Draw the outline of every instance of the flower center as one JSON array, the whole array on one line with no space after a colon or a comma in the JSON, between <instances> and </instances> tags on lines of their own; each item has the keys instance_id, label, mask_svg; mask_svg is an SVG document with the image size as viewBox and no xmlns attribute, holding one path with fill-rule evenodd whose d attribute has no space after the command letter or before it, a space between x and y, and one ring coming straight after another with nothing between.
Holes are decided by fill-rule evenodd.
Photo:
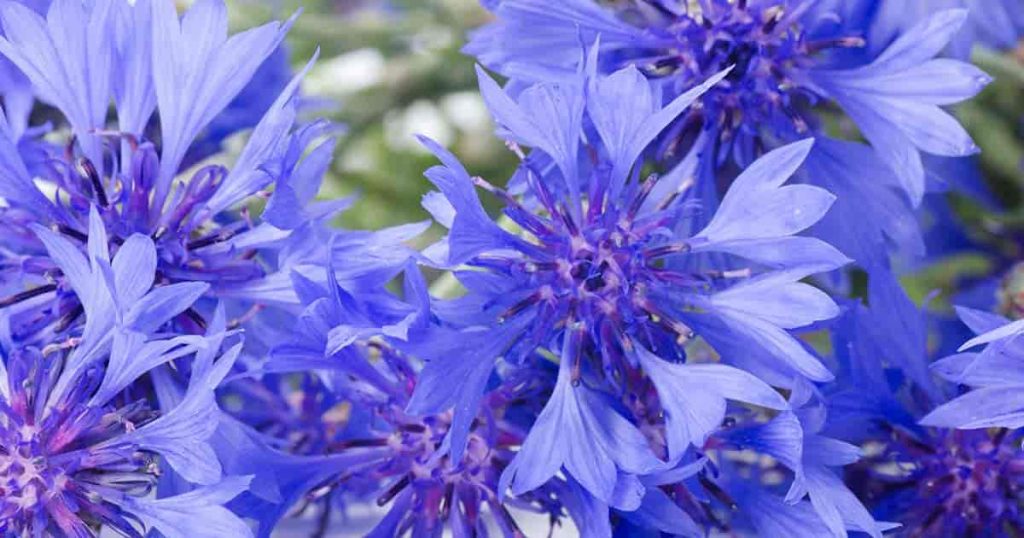
<instances>
[{"instance_id":1,"label":"flower center","mask_svg":"<svg viewBox=\"0 0 1024 538\"><path fill-rule=\"evenodd\" d=\"M55 473L47 467L45 458L33 458L27 446L17 445L7 454L0 453L0 495L5 503L24 510L31 509L39 502L40 498L49 496L50 484L54 483L53 477Z\"/></svg>"},{"instance_id":2,"label":"flower center","mask_svg":"<svg viewBox=\"0 0 1024 538\"><path fill-rule=\"evenodd\" d=\"M650 76L678 78L677 90L682 91L727 68L733 67L725 80L708 91L702 99L703 106L691 110L692 125L715 126L723 143L731 140L738 134L755 135L767 125L785 135L801 134L808 130L810 121L805 109L819 97L805 81L807 72L818 62L818 53L828 49L863 46L863 39L847 36L817 40L809 39L800 24L799 13L790 12L786 2L763 3L714 1L705 4L700 14L681 16L665 27L645 25L665 41L662 49L648 52L638 59L628 59L626 63L637 62Z\"/></svg>"},{"instance_id":3,"label":"flower center","mask_svg":"<svg viewBox=\"0 0 1024 538\"><path fill-rule=\"evenodd\" d=\"M151 236L158 249L157 285L189 281L208 282L214 285L227 285L259 279L266 276L254 250L231 248L224 243L254 226L245 209L238 218L228 222L215 222L212 215L203 212L229 172L223 167L216 165L202 167L186 182L176 182L166 203L158 207L152 196L160 162L151 143L139 144L133 140L134 153L131 164L113 177L103 178L95 165L86 158L68 158L53 167L50 179L60 193L55 201L70 218L53 225L53 229L84 249L88 240L90 207L96 206L103 222L113 252L135 233ZM26 312L12 321L12 329L17 340L26 339L41 329L52 324L56 332L62 332L80 319L83 310L58 269L48 259L40 259L35 263L11 261L0 259L0 268L7 264L20 269L19 280L31 274L31 281L45 283L0 299L0 308L7 308L53 292L57 293L58 309L48 303L40 310ZM206 321L194 310L190 310L178 319L187 331L202 330ZM0 221L8 218L5 210L0 209ZM31 246L36 240L30 236L27 242Z\"/></svg>"},{"instance_id":4,"label":"flower center","mask_svg":"<svg viewBox=\"0 0 1024 538\"><path fill-rule=\"evenodd\" d=\"M604 277L604 273L608 269L609 265L606 260L596 264L592 258L586 257L575 262L571 270L571 274L578 285L588 292L594 292L604 289L607 283Z\"/></svg>"},{"instance_id":5,"label":"flower center","mask_svg":"<svg viewBox=\"0 0 1024 538\"><path fill-rule=\"evenodd\" d=\"M892 493L894 499L914 499L898 506L907 513L901 520L910 528L917 530L911 536L950 535L988 536L998 534L1005 526L1018 523L1020 505L1024 500L1021 494L1024 484L1024 454L1019 450L1020 437L1001 430L993 435L984 430L939 432L925 442L910 440L898 435L897 459L909 463L913 469L906 477L906 482L889 480L882 482L896 484Z\"/></svg>"}]
</instances>

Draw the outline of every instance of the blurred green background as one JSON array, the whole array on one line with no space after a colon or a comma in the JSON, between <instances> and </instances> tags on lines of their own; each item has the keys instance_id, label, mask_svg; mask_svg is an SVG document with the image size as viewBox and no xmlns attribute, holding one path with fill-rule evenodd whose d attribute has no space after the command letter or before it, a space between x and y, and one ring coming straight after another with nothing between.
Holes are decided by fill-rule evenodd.
<instances>
[{"instance_id":1,"label":"blurred green background","mask_svg":"<svg viewBox=\"0 0 1024 538\"><path fill-rule=\"evenodd\" d=\"M477 92L473 60L459 52L468 30L485 22L488 16L476 0L237 0L228 2L234 28L242 28L289 15L301 7L303 11L289 35L287 43L293 66L302 66L319 46L322 56L304 81L303 91L310 101L305 112L308 117L325 116L344 125L347 133L339 139L336 159L320 195L330 197L357 194L360 201L340 218L343 227L371 229L429 218L419 202L430 186L421 173L437 161L421 148L413 135L428 135L457 153L472 173L503 182L515 166L515 158L492 134L493 124Z\"/></svg>"}]
</instances>

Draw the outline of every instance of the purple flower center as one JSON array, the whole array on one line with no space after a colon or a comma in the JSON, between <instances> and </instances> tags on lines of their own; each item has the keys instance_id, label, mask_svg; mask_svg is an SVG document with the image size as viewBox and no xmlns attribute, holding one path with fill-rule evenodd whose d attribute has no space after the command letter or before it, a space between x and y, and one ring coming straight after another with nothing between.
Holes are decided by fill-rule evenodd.
<instances>
[{"instance_id":1,"label":"purple flower center","mask_svg":"<svg viewBox=\"0 0 1024 538\"><path fill-rule=\"evenodd\" d=\"M722 141L729 141L739 134L755 136L769 125L781 134L793 136L806 133L812 120L805 110L820 97L807 79L807 71L820 63L819 53L829 49L863 46L863 39L850 36L820 39L809 39L799 19L805 7L800 3L781 0L774 3L714 0L705 3L702 13L679 16L664 7L654 20L641 23L661 45L638 58L626 58L623 63L637 63L649 76L674 78L675 89L681 92L731 66L732 70L726 79L707 92L703 99L703 108L694 108L684 125L712 127L719 133Z\"/></svg>"},{"instance_id":2,"label":"purple flower center","mask_svg":"<svg viewBox=\"0 0 1024 538\"><path fill-rule=\"evenodd\" d=\"M220 165L203 166L186 181L176 181L165 203L156 202L153 192L160 161L151 143L138 144L132 140L133 152L129 166L105 178L89 159L74 157L70 148L64 158L49 162L47 180L58 189L51 228L85 247L88 240L88 217L91 205L98 208L113 250L133 234L140 233L151 237L158 248L158 263L155 286L190 281L208 282L216 286L227 286L263 278L266 273L254 250L235 248L226 242L255 226L244 208L238 218L222 222L206 211L207 205L229 173ZM19 213L0 210L0 223L11 224L14 231L23 230L24 254L2 254L0 282L35 282L36 286L0 299L0 308L18 306L19 313L11 324L16 341L28 338L43 328L50 327L58 334L80 320L82 309L59 270L48 257L34 254L42 251L31 231L19 221ZM206 322L191 308L181 320L188 330L201 330ZM33 301L34 307L20 304L41 296L53 298L52 292L57 293L54 301Z\"/></svg>"},{"instance_id":3,"label":"purple flower center","mask_svg":"<svg viewBox=\"0 0 1024 538\"><path fill-rule=\"evenodd\" d=\"M38 352L26 349L18 351L10 364L10 399L0 398L0 530L11 530L16 536L33 530L42 531L58 529L67 534L103 523L124 529L130 527L118 507L104 500L104 496L126 494L145 495L156 485L157 469L152 457L127 445L117 443L118 436L151 419L153 415L143 401L118 408L96 407L84 402L98 385L100 375L95 372L88 373L77 386L58 402L48 405L44 400L52 388L52 382Z\"/></svg>"},{"instance_id":4,"label":"purple flower center","mask_svg":"<svg viewBox=\"0 0 1024 538\"><path fill-rule=\"evenodd\" d=\"M576 328L586 335L588 344L601 351L602 368L607 375L621 379L629 368L628 350L633 340L681 359L682 347L677 344L693 337L692 330L660 305L657 292L669 285L677 292L702 290L713 284L714 276L689 271L671 264L670 257L688 252L688 243L673 240L672 228L684 213L693 209L691 203L672 204L680 192L667 195L665 200L649 200L658 205L641 213L657 183L656 177L631 185L619 203L608 200L599 187L589 194L588 207L581 216L574 216L563 206L544 202L544 211L529 211L490 185L483 187L514 204L507 214L531 236L515 243L520 257L489 254L472 259L469 264L505 273L522 283L516 290L531 290L525 297L514 301L503 296L495 300L509 304L498 317L501 322L529 313L537 318L535 339L524 340L522 351L527 354L549 336L541 329L560 330L563 326ZM553 199L545 192L539 197L543 200Z\"/></svg>"},{"instance_id":5,"label":"purple flower center","mask_svg":"<svg viewBox=\"0 0 1024 538\"><path fill-rule=\"evenodd\" d=\"M1001 429L994 434L984 430L937 431L922 441L897 430L887 453L866 462L880 479L870 481L872 490L861 494L883 499L881 517L899 521L913 531L910 536L979 536L1000 535L1006 527L1020 527L1024 484L1024 452L1020 447L1020 436ZM894 461L899 468L896 472L890 467Z\"/></svg>"},{"instance_id":6,"label":"purple flower center","mask_svg":"<svg viewBox=\"0 0 1024 538\"><path fill-rule=\"evenodd\" d=\"M984 533L984 529L999 528L998 522L1019 522L1021 490L1024 485L1024 455L1015 441L1004 442L1006 430L993 437L985 432L968 431L943 433L934 453L921 460L921 478L916 487L921 499L927 501L920 511L923 516L922 528L946 529L951 528L961 529L968 534Z\"/></svg>"}]
</instances>

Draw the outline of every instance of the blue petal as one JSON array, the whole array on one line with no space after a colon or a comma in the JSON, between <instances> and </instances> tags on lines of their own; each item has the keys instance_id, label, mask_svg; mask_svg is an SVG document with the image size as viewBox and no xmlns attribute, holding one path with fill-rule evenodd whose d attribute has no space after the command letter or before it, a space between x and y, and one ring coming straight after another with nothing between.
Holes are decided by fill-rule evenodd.
<instances>
[{"instance_id":1,"label":"blue petal","mask_svg":"<svg viewBox=\"0 0 1024 538\"><path fill-rule=\"evenodd\" d=\"M196 302L209 288L209 284L198 282L183 282L159 287L152 290L131 306L125 316L125 324L134 330L146 333L153 332L165 323L186 310Z\"/></svg>"},{"instance_id":2,"label":"blue petal","mask_svg":"<svg viewBox=\"0 0 1024 538\"><path fill-rule=\"evenodd\" d=\"M320 185L332 162L335 148L335 140L331 138L316 146L295 168L292 172L276 183L274 192L264 214L266 221L284 229L295 229L311 219L310 211L305 208L314 200Z\"/></svg>"},{"instance_id":3,"label":"blue petal","mask_svg":"<svg viewBox=\"0 0 1024 538\"><path fill-rule=\"evenodd\" d=\"M987 333L1009 323L1011 321L1000 315L994 313L961 306L958 306L954 308L960 320L971 329L971 331L978 335Z\"/></svg>"},{"instance_id":4,"label":"blue petal","mask_svg":"<svg viewBox=\"0 0 1024 538\"><path fill-rule=\"evenodd\" d=\"M835 246L865 267L880 267L888 264L890 249L912 256L923 256L925 248L917 219L897 177L870 147L862 144L819 137L800 174L803 181L823 187L837 196L836 202L813 229L814 234Z\"/></svg>"},{"instance_id":5,"label":"blue petal","mask_svg":"<svg viewBox=\"0 0 1024 538\"><path fill-rule=\"evenodd\" d=\"M15 135L12 130L3 109L0 109L0 197L11 203L17 204L37 214L45 215L51 213L53 205L33 183L32 176L20 154Z\"/></svg>"},{"instance_id":6,"label":"blue petal","mask_svg":"<svg viewBox=\"0 0 1024 538\"><path fill-rule=\"evenodd\" d=\"M319 56L319 48L301 71L294 76L253 130L249 139L227 177L208 202L203 212L207 215L213 215L241 201L265 186L273 180L262 168L275 156L283 150L287 135L295 122L296 114L295 100L302 80L314 64ZM281 186L295 193L289 181L282 181ZM310 201L311 195L300 201L303 206ZM292 228L302 223L294 222ZM287 175L291 171L283 171Z\"/></svg>"},{"instance_id":7,"label":"blue petal","mask_svg":"<svg viewBox=\"0 0 1024 538\"><path fill-rule=\"evenodd\" d=\"M598 77L590 79L590 91L587 97L587 110L610 155L613 166L611 192L615 195L628 179L630 173L644 149L693 102L728 74L729 69L717 74L703 83L684 93L663 108L653 90L651 83L633 65L605 77Z\"/></svg>"},{"instance_id":8,"label":"blue petal","mask_svg":"<svg viewBox=\"0 0 1024 538\"><path fill-rule=\"evenodd\" d=\"M814 81L842 106L881 157L897 176L915 208L922 200L925 187L925 177L920 151L949 156L962 156L977 152L977 147L958 122L937 106L957 102L980 91L991 80L977 70L945 60L931 60L949 41L966 18L966 10L950 10L935 14L902 35L869 65L846 71L819 71L811 74ZM936 88L950 88L937 92Z\"/></svg>"},{"instance_id":9,"label":"blue petal","mask_svg":"<svg viewBox=\"0 0 1024 538\"><path fill-rule=\"evenodd\" d=\"M675 536L681 536L691 538L698 538L705 535L704 531L700 528L690 515L681 509L677 503L664 492L657 488L648 488L640 506L634 511L621 513L624 517L646 528L654 529Z\"/></svg>"},{"instance_id":10,"label":"blue petal","mask_svg":"<svg viewBox=\"0 0 1024 538\"><path fill-rule=\"evenodd\" d=\"M118 294L118 303L124 305L132 305L142 297L153 285L157 263L157 255L155 246L149 237L139 234L133 234L120 246L112 262L112 269L115 279L115 288Z\"/></svg>"},{"instance_id":11,"label":"blue petal","mask_svg":"<svg viewBox=\"0 0 1024 538\"><path fill-rule=\"evenodd\" d=\"M227 38L227 15L223 0L200 0L191 7L180 22L173 3L161 0L154 4L152 20L154 83L161 120L162 147L160 175L154 197L158 204L166 199L171 183L189 146L202 129L239 93L265 59L275 50L290 26L291 21L283 25L275 22Z\"/></svg>"},{"instance_id":12,"label":"blue petal","mask_svg":"<svg viewBox=\"0 0 1024 538\"><path fill-rule=\"evenodd\" d=\"M928 363L927 334L925 323L925 315L907 296L896 277L890 271L878 269L872 272L869 283L869 298L871 315L866 324L865 328L877 342L885 342L878 350L889 364L897 366L935 401L941 401L942 395L932 378Z\"/></svg>"},{"instance_id":13,"label":"blue petal","mask_svg":"<svg viewBox=\"0 0 1024 538\"><path fill-rule=\"evenodd\" d=\"M421 143L437 156L445 166L432 168L424 174L444 194L454 213L450 228L448 263L455 265L461 264L477 254L506 246L510 243L510 236L493 222L484 210L477 195L472 181L468 173L455 156L431 140L420 136Z\"/></svg>"},{"instance_id":14,"label":"blue petal","mask_svg":"<svg viewBox=\"0 0 1024 538\"><path fill-rule=\"evenodd\" d=\"M576 525L581 536L600 538L611 538L612 532L609 515L609 506L592 495L577 482L570 477L568 477L564 486L557 483L552 487L565 490L560 492L559 496Z\"/></svg>"},{"instance_id":15,"label":"blue petal","mask_svg":"<svg viewBox=\"0 0 1024 538\"><path fill-rule=\"evenodd\" d=\"M190 482L206 485L217 483L222 475L221 465L209 441L217 427L220 413L214 398L214 390L233 365L241 350L241 343L226 352L213 368L198 382L190 384L188 391L180 404L158 418L138 429L117 438L116 443L130 443L161 454L175 471Z\"/></svg>"},{"instance_id":16,"label":"blue petal","mask_svg":"<svg viewBox=\"0 0 1024 538\"><path fill-rule=\"evenodd\" d=\"M247 524L230 510L223 506L249 488L251 477L230 477L216 484L168 498L156 499L127 496L120 496L112 501L120 505L143 522L147 529L156 531L167 538L210 538L228 536L244 538L253 535Z\"/></svg>"},{"instance_id":17,"label":"blue petal","mask_svg":"<svg viewBox=\"0 0 1024 538\"><path fill-rule=\"evenodd\" d=\"M453 461L460 461L467 442L470 425L476 417L487 381L498 357L523 329L523 324L512 321L492 330L463 331L459 332L439 329L431 336L422 340L427 343L419 355L428 361L421 373L408 407L410 413L421 415L441 413L454 408L453 422L449 432L452 457ZM451 379L459 379L460 383L452 383Z\"/></svg>"},{"instance_id":18,"label":"blue petal","mask_svg":"<svg viewBox=\"0 0 1024 538\"><path fill-rule=\"evenodd\" d=\"M556 3L539 0L502 0L496 9L496 21L471 35L470 42L463 51L478 58L481 63L506 75L530 81L553 80L560 76L571 76L580 58L578 53L581 43L593 43L599 35L604 49L610 51L629 46L643 38L643 32L616 18L615 14L590 0L566 0Z\"/></svg>"},{"instance_id":19,"label":"blue petal","mask_svg":"<svg viewBox=\"0 0 1024 538\"><path fill-rule=\"evenodd\" d=\"M88 157L99 167L103 161L100 144L92 130L104 128L111 91L113 53L111 8L113 1L102 0L88 5L78 0L57 0L51 5L45 20L33 11L18 3L5 3L0 10L0 18L3 22L5 38L0 38L0 52L18 66L32 82L40 98L61 110L68 119Z\"/></svg>"},{"instance_id":20,"label":"blue petal","mask_svg":"<svg viewBox=\"0 0 1024 538\"><path fill-rule=\"evenodd\" d=\"M980 335L964 343L959 349L959 351L964 351L976 346L1014 337L1024 332L1024 320L1018 320L1006 324L998 328Z\"/></svg>"},{"instance_id":21,"label":"blue petal","mask_svg":"<svg viewBox=\"0 0 1024 538\"><path fill-rule=\"evenodd\" d=\"M836 198L823 189L806 185L782 186L802 163L811 149L814 139L807 139L772 151L751 164L732 184L711 221L694 239L694 251L717 251L726 248L742 255L742 245L753 240L779 238L793 235L809 227L822 218Z\"/></svg>"},{"instance_id":22,"label":"blue petal","mask_svg":"<svg viewBox=\"0 0 1024 538\"><path fill-rule=\"evenodd\" d=\"M84 303L90 295L92 288L93 280L91 266L79 248L63 237L38 224L32 224L32 229L46 249L49 256L59 268L72 288Z\"/></svg>"},{"instance_id":23,"label":"blue petal","mask_svg":"<svg viewBox=\"0 0 1024 538\"><path fill-rule=\"evenodd\" d=\"M864 532L875 538L882 538L882 531L892 529L894 525L876 522L860 501L833 472L823 467L808 467L805 472L811 504L830 530L832 536L843 538L847 536L847 528Z\"/></svg>"},{"instance_id":24,"label":"blue petal","mask_svg":"<svg viewBox=\"0 0 1024 538\"><path fill-rule=\"evenodd\" d=\"M102 384L92 397L91 403L95 405L103 405L140 377L158 366L175 359L193 354L200 348L208 345L200 336L184 336L163 340L146 342L146 335L129 330L115 329L111 350Z\"/></svg>"},{"instance_id":25,"label":"blue petal","mask_svg":"<svg viewBox=\"0 0 1024 538\"><path fill-rule=\"evenodd\" d=\"M977 429L993 427L1002 427L1014 429L1024 427L1024 385L1006 384L976 389L940 406L920 420L920 424L927 426L967 429Z\"/></svg>"},{"instance_id":26,"label":"blue petal","mask_svg":"<svg viewBox=\"0 0 1024 538\"><path fill-rule=\"evenodd\" d=\"M759 453L772 456L788 468L798 473L802 471L802 463L804 451L804 441L803 430L797 417L792 412L783 412L767 423L751 426L731 429L723 432L718 436L744 450L753 450Z\"/></svg>"},{"instance_id":27,"label":"blue petal","mask_svg":"<svg viewBox=\"0 0 1024 538\"><path fill-rule=\"evenodd\" d=\"M770 382L786 387L795 373L814 381L823 382L833 380L833 374L795 338L784 330L758 317L734 311L722 311L703 314L684 314L683 321L709 342L726 360L754 372L763 379L770 373L774 374Z\"/></svg>"},{"instance_id":28,"label":"blue petal","mask_svg":"<svg viewBox=\"0 0 1024 538\"><path fill-rule=\"evenodd\" d=\"M785 329L792 329L806 326L818 321L831 319L839 314L839 308L827 294L816 288L797 280L806 276L802 271L779 271L761 276L745 280L729 288L714 294L709 299L710 303L716 311L748 315L756 317Z\"/></svg>"},{"instance_id":29,"label":"blue petal","mask_svg":"<svg viewBox=\"0 0 1024 538\"><path fill-rule=\"evenodd\" d=\"M743 514L749 518L759 536L782 536L794 538L821 538L828 535L828 529L814 511L809 502L802 502L795 504L786 503L780 498L765 491L757 485L749 485L738 491L732 491L743 510Z\"/></svg>"},{"instance_id":30,"label":"blue petal","mask_svg":"<svg viewBox=\"0 0 1024 538\"><path fill-rule=\"evenodd\" d=\"M563 465L566 472L596 498L619 509L635 511L642 499L644 488L632 474L646 474L664 466L650 451L646 440L637 428L614 410L606 399L595 391L582 385L573 387L568 357L563 357L555 389L513 461L503 472L498 490L504 492L507 486L517 495L533 490L547 482Z\"/></svg>"},{"instance_id":31,"label":"blue petal","mask_svg":"<svg viewBox=\"0 0 1024 538\"><path fill-rule=\"evenodd\" d=\"M253 476L250 491L232 503L232 507L239 515L256 520L259 524L259 535L266 538L296 502L318 485L353 468L382 460L392 454L387 448L374 448L366 450L355 449L331 456L300 456L284 453L267 446L259 433L222 414L211 442L216 449L225 471L232 475L249 475Z\"/></svg>"},{"instance_id":32,"label":"blue petal","mask_svg":"<svg viewBox=\"0 0 1024 538\"><path fill-rule=\"evenodd\" d=\"M156 98L152 74L152 43L150 31L152 27L152 1L140 1L135 3L123 2L115 2L114 23L116 53L117 64L121 67L114 72L113 88L117 105L118 126L122 132L141 135L156 108Z\"/></svg>"},{"instance_id":33,"label":"blue petal","mask_svg":"<svg viewBox=\"0 0 1024 538\"><path fill-rule=\"evenodd\" d=\"M969 12L964 9L951 9L938 12L918 22L889 45L870 65L870 69L876 72L895 72L913 68L928 60L937 56L959 30L967 18Z\"/></svg>"},{"instance_id":34,"label":"blue petal","mask_svg":"<svg viewBox=\"0 0 1024 538\"><path fill-rule=\"evenodd\" d=\"M573 201L573 211L579 209L578 156L585 102L582 78L559 83L539 83L524 90L515 102L483 69L477 68L482 95L497 123L509 132L516 141L544 152L555 161Z\"/></svg>"},{"instance_id":35,"label":"blue petal","mask_svg":"<svg viewBox=\"0 0 1024 538\"><path fill-rule=\"evenodd\" d=\"M788 407L785 399L769 386L749 373L726 365L702 364L676 364L663 360L641 347L637 347L636 352L644 370L656 387L662 407L666 414L666 432L669 447L670 461L678 461L690 445L702 447L710 433L719 428L725 416L728 398L774 409L784 409Z\"/></svg>"}]
</instances>

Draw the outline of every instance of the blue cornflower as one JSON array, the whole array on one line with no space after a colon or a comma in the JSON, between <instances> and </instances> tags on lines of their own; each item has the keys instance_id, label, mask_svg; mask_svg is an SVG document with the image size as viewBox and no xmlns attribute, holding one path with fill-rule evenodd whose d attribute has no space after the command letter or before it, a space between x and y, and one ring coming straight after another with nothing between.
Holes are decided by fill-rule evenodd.
<instances>
[{"instance_id":1,"label":"blue cornflower","mask_svg":"<svg viewBox=\"0 0 1024 538\"><path fill-rule=\"evenodd\" d=\"M1014 407L1003 393L982 394L987 388L950 400L955 389L934 379L928 365L928 327L926 316L903 293L894 277L880 272L873 275L869 290L870 308L852 304L835 331L833 341L840 369L835 387L828 387L829 419L824 428L831 435L865 448L865 455L847 469L847 482L878 518L899 522L913 535L1000 535L1006 528L1019 528L1023 522L1020 512L1024 457L1019 451L1020 435L1003 430L956 431L945 428L956 426L979 428L1016 424L996 407ZM959 384L997 388L1012 384L1011 362L997 343L985 359L973 354L960 354L934 363L932 371ZM961 315L973 329L982 332L1001 326L1000 317L963 309Z\"/></svg>"},{"instance_id":2,"label":"blue cornflower","mask_svg":"<svg viewBox=\"0 0 1024 538\"><path fill-rule=\"evenodd\" d=\"M469 292L463 297L434 305L440 322L422 342L413 341L414 354L428 360L409 408L424 415L455 409L450 441L454 459L459 460L487 383L499 357L511 368L522 368L537 350L549 350L559 365L552 396L502 479L519 495L542 485L561 469L602 502L627 511L637 509L644 488L636 477L657 470L666 462L653 454L636 425L616 411L612 395L630 392L630 380L644 373L654 384L666 413L669 461L678 461L690 445L699 445L724 417L726 400L738 400L781 410L787 404L766 382L789 387L796 377L826 382L832 374L788 331L830 318L839 311L829 297L799 279L844 265L847 259L821 240L794 235L819 220L835 199L820 187L782 185L811 150L810 140L785 146L763 157L741 174L705 227L690 229L698 202L685 176L639 179L642 150L698 96L728 73L721 73L662 108L655 89L636 68L628 67L607 77L582 72L569 81L532 85L514 100L483 73L480 87L506 138L535 148L518 170L528 188L520 197L469 175L455 157L429 140L423 141L444 164L425 173L441 192L428 195L424 204L451 233L425 254L441 265L458 269L454 274ZM685 345L700 334L731 364L686 364ZM511 233L488 217L474 191L477 186L505 203L505 218L523 233Z\"/></svg>"},{"instance_id":3,"label":"blue cornflower","mask_svg":"<svg viewBox=\"0 0 1024 538\"><path fill-rule=\"evenodd\" d=\"M112 258L99 212L91 211L88 261L72 242L46 229L33 227L58 267L66 275L86 314L82 330L36 348L12 342L7 315L0 317L0 471L0 533L6 536L38 535L94 536L99 526L112 528L127 536L142 536L153 530L170 537L248 535L248 526L222 505L248 488L247 477L226 478L210 444L219 412L213 392L235 362L242 344L237 344L215 360L220 346L202 336L157 334L156 330L188 307L208 287L201 283L182 283L153 288L158 254L152 239L137 233L128 237ZM163 410L153 398L133 396L125 390L139 377L175 359L195 361L188 387L178 403ZM163 466L198 487L178 496L155 495Z\"/></svg>"},{"instance_id":4,"label":"blue cornflower","mask_svg":"<svg viewBox=\"0 0 1024 538\"><path fill-rule=\"evenodd\" d=\"M733 471L732 476L723 476L723 487L734 494L738 508L737 523L748 525L762 535L823 536L845 537L848 532L857 531L879 538L883 532L901 526L897 523L878 521L842 479L842 470L861 460L864 455L859 447L824 434L828 418L823 399L810 386L797 387L790 399L794 412L781 414L767 423L746 424L736 420L737 428L718 434L726 447L753 451L773 458L772 463L759 465L759 470L745 473ZM785 470L791 471L793 478L783 497L776 479L772 480L770 475Z\"/></svg>"},{"instance_id":5,"label":"blue cornflower","mask_svg":"<svg viewBox=\"0 0 1024 538\"><path fill-rule=\"evenodd\" d=\"M15 133L6 121L0 121L0 156L4 168L0 191L8 206L0 210L0 224L7 238L0 260L0 281L9 295L0 304L10 310L14 339L50 338L76 322L83 308L68 290L68 277L57 271L26 223L44 223L82 247L89 237L86 220L89 208L95 206L113 245L138 232L151 237L158 249L158 283L197 281L210 283L206 297L227 299L236 324L248 320L264 306L297 304L289 282L290 270L309 260L323 261L328 230L320 229L321 221L346 205L346 201L313 202L332 153L333 139L325 121L294 128L296 91L305 69L292 79L261 118L249 118L256 126L233 167L205 163L186 171L183 166L194 141L210 127L279 44L291 23L273 23L228 37L226 8L221 0L198 1L180 20L170 0L80 2L76 0L57 0L44 17L16 3L5 4L0 13L6 36L0 39L0 52L29 76L39 99L62 111L71 133L64 150L48 157L38 171L18 154ZM208 299L176 320L194 332L201 331L214 301ZM146 130L157 113L160 125L158 142L145 138ZM108 105L114 101L117 121L108 124ZM257 214L249 206L267 200L265 209Z\"/></svg>"},{"instance_id":6,"label":"blue cornflower","mask_svg":"<svg viewBox=\"0 0 1024 538\"><path fill-rule=\"evenodd\" d=\"M502 0L493 7L497 20L475 33L466 49L485 65L519 81L553 80L564 76L577 64L576 41L601 35L602 72L610 73L630 64L658 83L669 100L724 68L734 66L728 76L678 119L664 135L658 150L671 161L696 153L701 159L693 172L709 206L717 197L716 190L756 157L789 142L812 136L818 141L798 179L825 188L839 197L835 207L814 231L865 266L881 265L893 241L905 249L921 249L912 209L922 201L926 185L921 153L954 156L973 154L978 149L955 119L940 108L970 98L988 83L989 77L968 63L934 58L966 19L964 10L939 12L915 24L869 63L850 65L846 51L866 45L859 25L868 18L858 11L857 24L842 24L847 4L794 0L676 2L661 0L607 5L590 0L568 0L555 6L540 0ZM826 134L837 104L872 146L834 140Z\"/></svg>"},{"instance_id":7,"label":"blue cornflower","mask_svg":"<svg viewBox=\"0 0 1024 538\"><path fill-rule=\"evenodd\" d=\"M308 305L298 319L291 338L277 345L259 372L261 378L233 382L229 391L241 401L226 404L230 413L279 445L289 456L276 455L267 466L273 469L297 467L303 461L317 469L314 476L289 483L273 508L274 518L259 514L265 529L301 497L300 514L316 506L320 533L329 528L336 512L343 512L351 500L374 503L389 509L370 536L432 536L447 528L458 537L484 533L489 519L507 536L522 535L513 516L498 493L499 479L523 440L529 419L537 413L544 390L551 391L546 379L529 371L512 376L489 394L469 431L468 446L460 460L449 456L447 434L453 419L450 411L424 417L412 415L405 410L417 383L421 362L397 349L429 322L429 296L419 271L411 265L406 272L404 301L390 294L350 296L328 270L327 289L298 275L295 287ZM565 482L555 481L516 503L550 515L553 524L563 518L561 497L573 495Z\"/></svg>"},{"instance_id":8,"label":"blue cornflower","mask_svg":"<svg viewBox=\"0 0 1024 538\"><path fill-rule=\"evenodd\" d=\"M336 443L333 450L343 450L348 445L381 447L377 457L339 477L332 483L344 489L347 480L360 482L378 506L388 506L388 513L372 532L372 536L399 536L411 531L413 536L431 536L448 527L456 536L472 536L488 526L488 519L501 530L503 537L524 535L508 507L514 506L549 515L553 527L563 516L564 481L555 480L509 504L499 493L500 477L516 455L515 449L522 445L526 429L516 422L517 411L535 415L538 398L542 397L543 380L533 375L514 377L489 392L469 430L466 450L459 461L450 457L446 443L452 420L452 412L422 417L411 415L405 410L415 386L416 363L385 347L378 349L387 366L375 382L361 379L366 385L350 392L353 405L373 412L366 430Z\"/></svg>"}]
</instances>

